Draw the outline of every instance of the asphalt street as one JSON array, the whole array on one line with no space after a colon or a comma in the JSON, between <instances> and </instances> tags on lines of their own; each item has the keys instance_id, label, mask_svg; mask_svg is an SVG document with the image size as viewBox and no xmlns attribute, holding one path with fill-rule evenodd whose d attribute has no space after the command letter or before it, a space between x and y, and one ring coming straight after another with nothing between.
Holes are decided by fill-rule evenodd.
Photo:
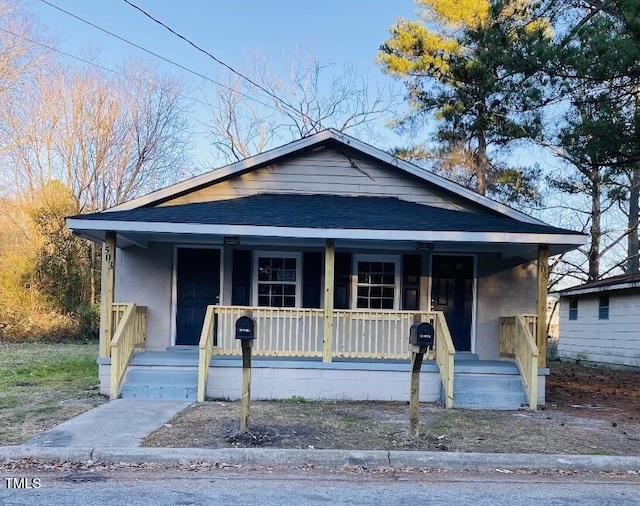
<instances>
[{"instance_id":1,"label":"asphalt street","mask_svg":"<svg viewBox=\"0 0 640 506\"><path fill-rule=\"evenodd\" d=\"M484 473L442 472L427 473L394 471L382 473L309 469L248 471L236 470L197 471L156 469L109 472L22 471L0 474L0 504L13 506L38 504L57 505L80 505L125 504L129 506L146 505L207 505L230 504L238 505L327 504L337 505L438 504L509 506L540 504L547 506L566 505L640 506L640 476L619 475L585 474L557 475ZM16 484L29 485L33 488L15 488Z\"/></svg>"}]
</instances>

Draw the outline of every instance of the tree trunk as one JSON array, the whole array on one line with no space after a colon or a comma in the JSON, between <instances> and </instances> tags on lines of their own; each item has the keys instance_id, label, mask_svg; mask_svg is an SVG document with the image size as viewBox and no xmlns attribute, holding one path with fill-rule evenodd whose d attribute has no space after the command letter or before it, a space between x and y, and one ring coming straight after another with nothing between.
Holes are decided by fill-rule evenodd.
<instances>
[{"instance_id":1,"label":"tree trunk","mask_svg":"<svg viewBox=\"0 0 640 506\"><path fill-rule=\"evenodd\" d=\"M629 274L638 273L640 270L639 244L638 227L640 219L639 215L640 197L640 164L636 162L631 168L630 185L628 227L628 243L626 272ZM635 134L636 150L640 152L640 83L636 82L634 87L635 97L635 108L634 112L635 126Z\"/></svg>"},{"instance_id":2,"label":"tree trunk","mask_svg":"<svg viewBox=\"0 0 640 506\"><path fill-rule=\"evenodd\" d=\"M601 239L601 216L602 212L601 207L601 184L599 175L592 180L591 203L591 217L590 240L590 245L588 255L588 279L590 281L599 279L600 245ZM592 174L599 174L598 169L593 169Z\"/></svg>"},{"instance_id":3,"label":"tree trunk","mask_svg":"<svg viewBox=\"0 0 640 506\"><path fill-rule=\"evenodd\" d=\"M628 257L626 269L626 273L638 273L640 270L640 259L639 254L640 250L639 243L639 231L638 227L640 219L640 167L637 163L632 171L631 176L628 224L629 235L628 236Z\"/></svg>"},{"instance_id":4,"label":"tree trunk","mask_svg":"<svg viewBox=\"0 0 640 506\"><path fill-rule=\"evenodd\" d=\"M487 189L487 177L489 162L487 155L487 148L486 139L484 131L479 131L477 137L478 141L477 162L476 174L477 182L477 192L483 195L486 195Z\"/></svg>"}]
</instances>

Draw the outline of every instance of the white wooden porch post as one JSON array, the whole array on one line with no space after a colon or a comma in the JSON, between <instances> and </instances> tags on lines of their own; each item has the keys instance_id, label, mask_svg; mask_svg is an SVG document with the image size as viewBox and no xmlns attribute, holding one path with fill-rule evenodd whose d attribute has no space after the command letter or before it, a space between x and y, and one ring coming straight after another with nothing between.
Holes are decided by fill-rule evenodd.
<instances>
[{"instance_id":1,"label":"white wooden porch post","mask_svg":"<svg viewBox=\"0 0 640 506\"><path fill-rule=\"evenodd\" d=\"M547 344L546 325L547 300L548 270L548 245L540 245L538 249L537 274L537 315L536 338L536 342L539 352L538 367L546 367Z\"/></svg>"},{"instance_id":2,"label":"white wooden porch post","mask_svg":"<svg viewBox=\"0 0 640 506\"><path fill-rule=\"evenodd\" d=\"M332 362L333 320L334 296L334 274L335 250L334 241L328 238L325 243L324 286L325 284L324 301L324 312L323 349L323 362Z\"/></svg>"},{"instance_id":3,"label":"white wooden porch post","mask_svg":"<svg viewBox=\"0 0 640 506\"><path fill-rule=\"evenodd\" d=\"M102 249L102 273L100 307L101 311L100 316L100 344L99 349L100 357L110 357L110 343L113 333L113 324L112 307L114 300L115 267L116 255L116 232L106 232L105 239Z\"/></svg>"}]
</instances>

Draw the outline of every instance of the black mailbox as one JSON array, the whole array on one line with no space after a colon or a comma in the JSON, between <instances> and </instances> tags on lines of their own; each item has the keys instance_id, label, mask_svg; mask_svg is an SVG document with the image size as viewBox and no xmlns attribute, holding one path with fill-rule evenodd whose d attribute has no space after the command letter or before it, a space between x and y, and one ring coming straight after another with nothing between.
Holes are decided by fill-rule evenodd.
<instances>
[{"instance_id":1,"label":"black mailbox","mask_svg":"<svg viewBox=\"0 0 640 506\"><path fill-rule=\"evenodd\" d=\"M247 316L242 316L238 318L235 324L236 330L236 334L235 338L244 340L255 339L255 321L251 318Z\"/></svg>"},{"instance_id":2,"label":"black mailbox","mask_svg":"<svg viewBox=\"0 0 640 506\"><path fill-rule=\"evenodd\" d=\"M434 347L434 339L435 333L433 325L426 322L411 324L409 340L410 344L425 347Z\"/></svg>"}]
</instances>

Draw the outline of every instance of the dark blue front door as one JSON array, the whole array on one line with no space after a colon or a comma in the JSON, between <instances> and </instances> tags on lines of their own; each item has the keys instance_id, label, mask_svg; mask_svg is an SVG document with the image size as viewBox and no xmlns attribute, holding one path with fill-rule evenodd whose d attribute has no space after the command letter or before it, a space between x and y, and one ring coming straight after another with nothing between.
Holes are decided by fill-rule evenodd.
<instances>
[{"instance_id":1,"label":"dark blue front door","mask_svg":"<svg viewBox=\"0 0 640 506\"><path fill-rule=\"evenodd\" d=\"M197 345L199 341L207 306L218 303L220 284L220 251L215 249L178 248L177 253L177 280L176 345Z\"/></svg>"},{"instance_id":2,"label":"dark blue front door","mask_svg":"<svg viewBox=\"0 0 640 506\"><path fill-rule=\"evenodd\" d=\"M471 351L471 337L474 269L474 260L472 256L432 255L432 305L434 310L443 311L450 331L454 346L457 351Z\"/></svg>"}]
</instances>

